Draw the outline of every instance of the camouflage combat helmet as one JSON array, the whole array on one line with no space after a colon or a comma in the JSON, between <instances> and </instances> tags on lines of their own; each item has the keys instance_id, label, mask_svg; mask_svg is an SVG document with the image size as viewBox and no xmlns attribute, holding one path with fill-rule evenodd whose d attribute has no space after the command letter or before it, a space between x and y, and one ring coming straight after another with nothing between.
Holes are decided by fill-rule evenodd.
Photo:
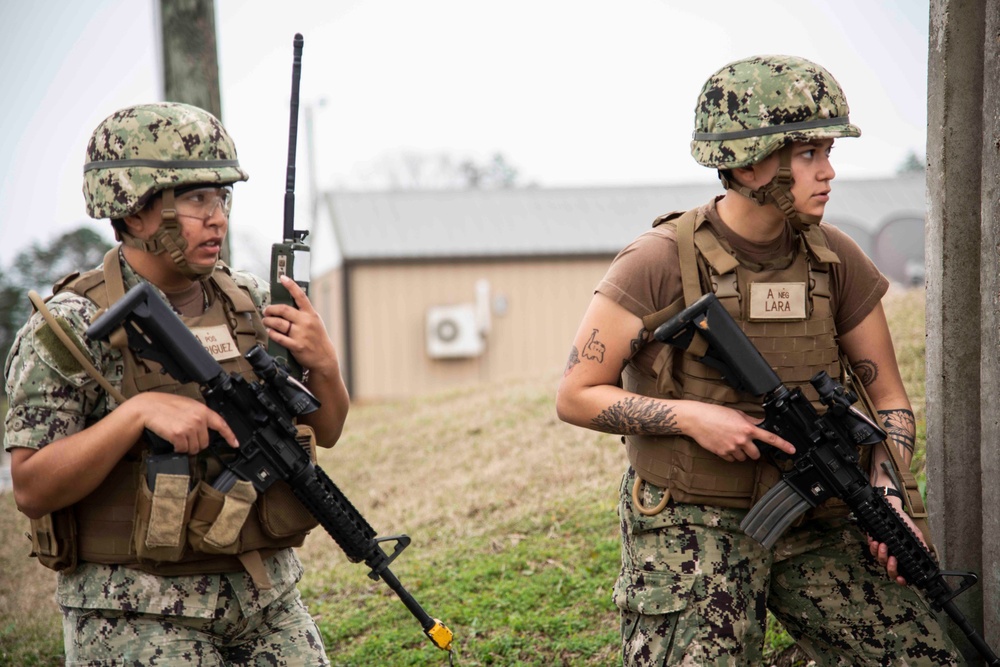
<instances>
[{"instance_id":1,"label":"camouflage combat helmet","mask_svg":"<svg viewBox=\"0 0 1000 667\"><path fill-rule=\"evenodd\" d=\"M699 164L718 169L724 185L754 199L758 204L775 203L792 222L816 222L812 220L796 220L791 198L790 154L783 151L779 173L771 184L753 191L733 182L724 174L729 170L752 165L796 141L860 136L860 129L850 123L848 103L840 85L826 69L803 58L777 55L760 55L732 62L713 74L706 82L699 96L695 112L695 127L691 143L691 153Z\"/></svg>"},{"instance_id":2,"label":"camouflage combat helmet","mask_svg":"<svg viewBox=\"0 0 1000 667\"><path fill-rule=\"evenodd\" d=\"M90 217L118 220L141 210L154 194L164 192L163 224L153 238L143 241L125 233L116 225L116 233L125 243L156 254L169 251L184 273L202 275L212 270L188 267L181 252L186 244L174 215L173 204L174 190L185 186L207 184L227 185L248 179L248 175L239 165L234 143L218 119L200 108L178 103L157 103L128 107L117 111L99 124L88 143L83 190Z\"/></svg>"},{"instance_id":3,"label":"camouflage combat helmet","mask_svg":"<svg viewBox=\"0 0 1000 667\"><path fill-rule=\"evenodd\" d=\"M720 169L731 169L755 164L788 142L827 138L858 137L861 131L849 122L849 106L840 85L826 69L803 58L787 56L766 55L751 57L728 64L710 77L702 89L695 111L695 128L691 144L692 155L699 164Z\"/></svg>"}]
</instances>

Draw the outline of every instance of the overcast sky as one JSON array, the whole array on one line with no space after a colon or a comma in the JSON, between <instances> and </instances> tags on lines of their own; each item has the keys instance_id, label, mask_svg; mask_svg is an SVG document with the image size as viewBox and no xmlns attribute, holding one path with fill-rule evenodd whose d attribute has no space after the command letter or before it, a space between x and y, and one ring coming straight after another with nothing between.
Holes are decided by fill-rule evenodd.
<instances>
[{"instance_id":1,"label":"overcast sky","mask_svg":"<svg viewBox=\"0 0 1000 667\"><path fill-rule=\"evenodd\" d=\"M546 187L712 182L716 175L692 161L688 146L696 97L705 79L727 62L760 52L802 55L827 67L844 87L862 137L839 142L833 157L840 179L891 175L910 152L925 153L928 0L776 0L692 2L685 0L507 0L498 3L473 0L216 0L223 117L252 180L237 187L232 220L233 263L258 270L280 234L287 150L292 38L297 31L305 36L301 87L302 105L314 107L315 176L308 173L308 143L300 117L296 221L307 222L310 180L322 188L374 188L385 160L400 153L441 154L484 160L498 151L519 169L522 180ZM99 121L123 106L162 99L154 0L0 0L0 266L34 241L45 243L87 221L81 190L86 142ZM110 237L107 221L89 221Z\"/></svg>"}]
</instances>

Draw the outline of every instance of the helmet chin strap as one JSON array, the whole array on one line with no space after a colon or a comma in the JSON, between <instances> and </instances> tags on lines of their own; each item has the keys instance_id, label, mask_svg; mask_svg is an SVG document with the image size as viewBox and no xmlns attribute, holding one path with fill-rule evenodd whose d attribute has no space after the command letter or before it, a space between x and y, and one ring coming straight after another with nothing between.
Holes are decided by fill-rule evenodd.
<instances>
[{"instance_id":1,"label":"helmet chin strap","mask_svg":"<svg viewBox=\"0 0 1000 667\"><path fill-rule=\"evenodd\" d=\"M156 255L168 252L177 269L186 277L193 280L206 278L213 273L215 266L192 266L187 260L183 252L187 245L187 241L183 237L180 226L177 219L174 188L164 190L162 196L161 225L151 238L146 240L138 238L124 231L120 233L122 243L146 252Z\"/></svg>"},{"instance_id":2,"label":"helmet chin strap","mask_svg":"<svg viewBox=\"0 0 1000 667\"><path fill-rule=\"evenodd\" d=\"M811 225L816 225L821 221L821 217L801 213L795 209L793 196L791 190L794 183L791 172L791 164L792 146L788 145L778 150L779 160L779 166L776 174L769 183L757 189L752 189L726 177L723 171L719 170L719 177L724 188L732 190L750 199L758 205L773 204L780 210L785 220L789 222L796 230L803 231Z\"/></svg>"}]
</instances>

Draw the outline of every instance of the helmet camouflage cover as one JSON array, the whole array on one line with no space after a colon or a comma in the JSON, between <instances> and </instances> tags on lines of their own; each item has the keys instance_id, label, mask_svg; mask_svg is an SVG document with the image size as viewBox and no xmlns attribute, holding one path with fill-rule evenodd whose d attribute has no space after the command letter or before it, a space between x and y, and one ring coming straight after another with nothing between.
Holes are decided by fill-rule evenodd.
<instances>
[{"instance_id":1,"label":"helmet camouflage cover","mask_svg":"<svg viewBox=\"0 0 1000 667\"><path fill-rule=\"evenodd\" d=\"M860 136L860 129L850 123L848 103L840 85L826 69L804 58L776 55L760 55L732 62L711 76L700 93L695 112L695 128L691 145L692 155L699 164L720 169L732 169L755 164L789 142Z\"/></svg>"},{"instance_id":2,"label":"helmet camouflage cover","mask_svg":"<svg viewBox=\"0 0 1000 667\"><path fill-rule=\"evenodd\" d=\"M89 215L94 218L118 219L139 212L152 195L165 189L197 184L227 184L248 180L248 174L239 166L234 143L220 121L204 110L190 105L175 103L156 103L129 107L119 110L101 122L95 130L88 144L83 189Z\"/></svg>"}]
</instances>

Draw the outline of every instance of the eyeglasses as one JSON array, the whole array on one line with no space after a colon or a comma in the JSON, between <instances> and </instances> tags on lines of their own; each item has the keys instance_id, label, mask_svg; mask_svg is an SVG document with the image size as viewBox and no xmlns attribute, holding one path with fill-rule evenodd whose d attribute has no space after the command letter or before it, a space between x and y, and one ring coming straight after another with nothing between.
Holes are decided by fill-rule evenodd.
<instances>
[{"instance_id":1,"label":"eyeglasses","mask_svg":"<svg viewBox=\"0 0 1000 667\"><path fill-rule=\"evenodd\" d=\"M232 205L232 189L228 187L205 187L188 191L176 196L175 203L177 215L199 219L204 222L214 216L217 210L221 209L223 215L228 219Z\"/></svg>"}]
</instances>

